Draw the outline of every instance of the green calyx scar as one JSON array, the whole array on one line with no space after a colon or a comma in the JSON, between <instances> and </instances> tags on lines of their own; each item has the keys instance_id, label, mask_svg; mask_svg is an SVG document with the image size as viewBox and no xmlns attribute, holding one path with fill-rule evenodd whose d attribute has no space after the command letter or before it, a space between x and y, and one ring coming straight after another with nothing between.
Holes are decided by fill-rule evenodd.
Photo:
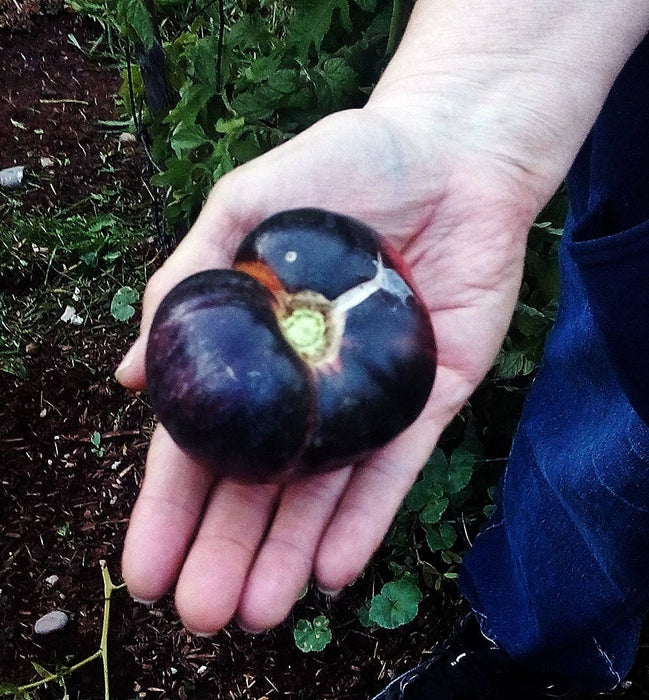
<instances>
[{"instance_id":1,"label":"green calyx scar","mask_svg":"<svg viewBox=\"0 0 649 700\"><path fill-rule=\"evenodd\" d=\"M316 292L304 290L291 295L285 294L278 297L279 307L278 320L284 337L299 355L309 362L312 367L319 367L336 361L344 333L346 316L354 307L358 306L375 293L382 289L387 291L392 295L402 296L404 292L411 293L407 286L395 271L385 267L379 254L375 262L377 270L375 276L347 290L331 301Z\"/></svg>"},{"instance_id":2,"label":"green calyx scar","mask_svg":"<svg viewBox=\"0 0 649 700\"><path fill-rule=\"evenodd\" d=\"M327 324L324 312L317 308L297 307L279 322L285 337L298 353L308 358L315 359L322 357L327 347Z\"/></svg>"}]
</instances>

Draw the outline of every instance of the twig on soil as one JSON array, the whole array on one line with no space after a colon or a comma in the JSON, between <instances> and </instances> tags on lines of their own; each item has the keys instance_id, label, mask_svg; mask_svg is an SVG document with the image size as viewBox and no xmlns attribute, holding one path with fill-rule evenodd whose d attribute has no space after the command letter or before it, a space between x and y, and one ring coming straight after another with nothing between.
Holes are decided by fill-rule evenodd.
<instances>
[{"instance_id":1,"label":"twig on soil","mask_svg":"<svg viewBox=\"0 0 649 700\"><path fill-rule=\"evenodd\" d=\"M76 99L68 98L63 98L59 99L39 99L39 102L43 104L60 104L67 103L76 104L89 105L90 103L88 101Z\"/></svg>"}]
</instances>

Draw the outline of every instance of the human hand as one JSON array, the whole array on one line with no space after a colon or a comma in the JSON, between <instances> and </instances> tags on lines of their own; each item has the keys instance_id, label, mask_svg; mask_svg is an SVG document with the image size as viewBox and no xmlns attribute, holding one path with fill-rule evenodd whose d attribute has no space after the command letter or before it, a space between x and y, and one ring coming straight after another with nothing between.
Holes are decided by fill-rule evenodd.
<instances>
[{"instance_id":1,"label":"human hand","mask_svg":"<svg viewBox=\"0 0 649 700\"><path fill-rule=\"evenodd\" d=\"M505 334L519 288L527 231L539 205L532 191L526 190L517 170L488 156L435 138L430 125L387 115L377 103L363 109L332 115L283 146L229 174L216 185L194 227L147 287L143 308L142 334L118 375L123 384L134 389L144 389L143 355L148 326L159 301L170 288L189 274L208 267L228 267L240 239L260 221L279 210L307 206L324 208L353 216L378 230L404 257L430 311L438 345L438 372L432 395L421 417L403 434L364 463L287 485L244 485L215 478L180 452L163 428L158 427L151 442L142 489L133 512L124 550L123 575L134 598L153 601L174 587L176 606L185 625L196 633L213 634L235 616L246 629L262 630L282 622L312 576L323 590L336 591L355 579L383 538L401 502L433 448L441 432L489 369Z\"/></svg>"},{"instance_id":2,"label":"human hand","mask_svg":"<svg viewBox=\"0 0 649 700\"><path fill-rule=\"evenodd\" d=\"M417 422L365 463L284 486L249 486L215 478L183 455L159 426L150 445L144 482L131 519L123 554L123 575L134 598L153 601L175 587L176 606L188 629L205 634L214 633L235 616L246 629L261 630L282 622L311 576L323 590L335 591L354 580L384 536L395 513L443 429L489 369L508 326L520 283L527 230L537 212L560 182L592 124L616 74L649 25L649 4L635 0L566 2L519 3L514 0L453 4L418 0L403 42L365 109L330 116L285 145L228 174L217 183L194 227L146 288L141 335L116 375L126 387L144 389L144 352L149 324L160 299L182 278L207 267L228 267L242 236L271 214L295 207L318 207L353 216L378 230L403 255L430 311L438 345L438 374L429 402Z\"/></svg>"}]
</instances>

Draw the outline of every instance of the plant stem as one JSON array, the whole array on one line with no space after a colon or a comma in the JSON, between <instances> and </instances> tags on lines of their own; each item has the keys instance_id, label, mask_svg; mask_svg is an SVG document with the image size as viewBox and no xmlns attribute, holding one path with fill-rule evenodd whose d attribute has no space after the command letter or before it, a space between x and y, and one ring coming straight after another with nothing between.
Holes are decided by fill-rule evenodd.
<instances>
[{"instance_id":1,"label":"plant stem","mask_svg":"<svg viewBox=\"0 0 649 700\"><path fill-rule=\"evenodd\" d=\"M390 57L395 53L399 40L402 20L403 6L402 0L393 0L393 6L390 23L389 32L386 48L386 56Z\"/></svg>"},{"instance_id":2,"label":"plant stem","mask_svg":"<svg viewBox=\"0 0 649 700\"><path fill-rule=\"evenodd\" d=\"M18 687L18 691L27 691L44 685L53 681L57 681L68 675L101 656L101 651L97 650L93 654L70 667L57 673L52 673L48 676L32 683Z\"/></svg>"},{"instance_id":3,"label":"plant stem","mask_svg":"<svg viewBox=\"0 0 649 700\"><path fill-rule=\"evenodd\" d=\"M110 602L113 591L123 588L126 584L115 585L112 581L105 560L100 560L104 589L104 603L103 620L99 651L102 659L104 680L104 688L105 700L110 700L109 687L108 660L108 635L110 611Z\"/></svg>"}]
</instances>

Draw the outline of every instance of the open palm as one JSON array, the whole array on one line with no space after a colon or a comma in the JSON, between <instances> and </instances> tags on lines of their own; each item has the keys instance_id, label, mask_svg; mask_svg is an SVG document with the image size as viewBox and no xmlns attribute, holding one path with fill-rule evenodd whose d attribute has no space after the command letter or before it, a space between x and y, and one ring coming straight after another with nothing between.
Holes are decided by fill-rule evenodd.
<instances>
[{"instance_id":1,"label":"open palm","mask_svg":"<svg viewBox=\"0 0 649 700\"><path fill-rule=\"evenodd\" d=\"M262 630L283 621L311 577L323 590L336 591L355 579L383 538L399 506L443 430L489 369L506 332L520 284L527 231L539 204L525 189L513 166L435 135L433 126L408 122L369 107L332 115L288 143L238 169L218 182L192 230L149 284L145 296L141 337L118 376L130 388L144 388L143 354L148 325L162 296L182 278L207 267L229 267L238 242L260 221L277 211L298 207L320 207L358 218L378 230L403 254L430 312L438 345L438 372L432 395L421 417L404 433L365 462L337 472L306 478L282 488L276 485L244 485L216 478L182 454L162 428L158 426L150 446L143 486L132 515L123 555L123 574L133 597L151 602L175 587L176 606L185 625L195 632L211 635L235 617L248 630Z\"/></svg>"}]
</instances>

